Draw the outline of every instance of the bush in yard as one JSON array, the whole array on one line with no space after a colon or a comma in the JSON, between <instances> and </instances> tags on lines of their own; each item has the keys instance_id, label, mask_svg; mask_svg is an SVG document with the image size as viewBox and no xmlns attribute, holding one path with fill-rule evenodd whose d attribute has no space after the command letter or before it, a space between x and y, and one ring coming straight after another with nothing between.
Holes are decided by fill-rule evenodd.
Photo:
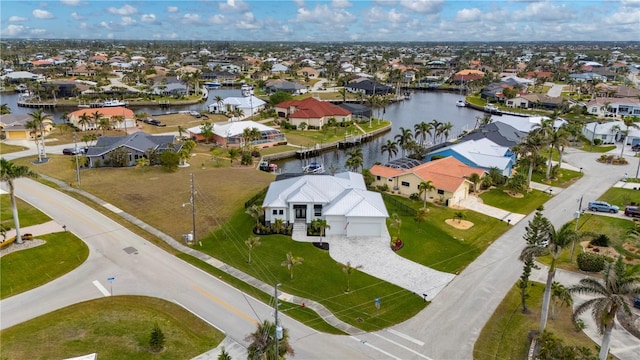
<instances>
[{"instance_id":1,"label":"bush in yard","mask_svg":"<svg viewBox=\"0 0 640 360\"><path fill-rule=\"evenodd\" d=\"M595 246L608 247L609 245L609 239L607 235L603 234L599 234L598 236L590 241L590 244Z\"/></svg>"},{"instance_id":2,"label":"bush in yard","mask_svg":"<svg viewBox=\"0 0 640 360\"><path fill-rule=\"evenodd\" d=\"M418 193L412 193L409 198L412 200L416 201L420 200L420 197Z\"/></svg>"},{"instance_id":3,"label":"bush in yard","mask_svg":"<svg viewBox=\"0 0 640 360\"><path fill-rule=\"evenodd\" d=\"M605 261L605 257L601 255L590 253L582 253L578 255L577 259L577 263L580 270L590 272L599 272L604 269Z\"/></svg>"},{"instance_id":4,"label":"bush in yard","mask_svg":"<svg viewBox=\"0 0 640 360\"><path fill-rule=\"evenodd\" d=\"M149 344L150 351L156 353L161 352L164 348L165 341L165 337L162 331L158 325L157 323L156 323L151 333Z\"/></svg>"},{"instance_id":5,"label":"bush in yard","mask_svg":"<svg viewBox=\"0 0 640 360\"><path fill-rule=\"evenodd\" d=\"M177 170L180 162L180 155L173 151L165 151L160 155L160 159L161 165L166 171L173 172Z\"/></svg>"}]
</instances>

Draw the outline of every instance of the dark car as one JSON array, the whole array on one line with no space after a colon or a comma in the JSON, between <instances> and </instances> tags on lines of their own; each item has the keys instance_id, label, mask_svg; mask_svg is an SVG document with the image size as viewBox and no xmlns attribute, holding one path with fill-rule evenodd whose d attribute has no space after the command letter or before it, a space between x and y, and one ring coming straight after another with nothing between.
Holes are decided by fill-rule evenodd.
<instances>
[{"instance_id":1,"label":"dark car","mask_svg":"<svg viewBox=\"0 0 640 360\"><path fill-rule=\"evenodd\" d=\"M64 156L65 155L72 155L81 154L83 153L83 149L79 148L78 149L74 148L64 148L62 152Z\"/></svg>"},{"instance_id":2,"label":"dark car","mask_svg":"<svg viewBox=\"0 0 640 360\"><path fill-rule=\"evenodd\" d=\"M634 308L635 307L640 309L640 298L634 298L633 301Z\"/></svg>"},{"instance_id":3,"label":"dark car","mask_svg":"<svg viewBox=\"0 0 640 360\"><path fill-rule=\"evenodd\" d=\"M631 217L640 217L640 208L637 206L626 206L624 212L625 215Z\"/></svg>"},{"instance_id":4,"label":"dark car","mask_svg":"<svg viewBox=\"0 0 640 360\"><path fill-rule=\"evenodd\" d=\"M640 144L636 144L631 147L632 151L636 152L640 152Z\"/></svg>"}]
</instances>

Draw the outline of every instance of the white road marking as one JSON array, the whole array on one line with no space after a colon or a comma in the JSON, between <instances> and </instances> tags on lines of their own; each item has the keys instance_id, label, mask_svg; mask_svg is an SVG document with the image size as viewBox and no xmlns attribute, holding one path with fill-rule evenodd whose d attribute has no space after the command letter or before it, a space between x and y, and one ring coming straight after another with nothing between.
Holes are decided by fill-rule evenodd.
<instances>
[{"instance_id":1,"label":"white road marking","mask_svg":"<svg viewBox=\"0 0 640 360\"><path fill-rule=\"evenodd\" d=\"M405 339L414 343L420 346L424 346L425 343L410 336L400 332L392 329L388 329L387 331L395 335Z\"/></svg>"},{"instance_id":2,"label":"white road marking","mask_svg":"<svg viewBox=\"0 0 640 360\"><path fill-rule=\"evenodd\" d=\"M353 339L363 344L364 345L368 346L375 350L380 352L388 356L397 360L402 360L402 359L375 346L371 345L365 340L361 340L353 336L349 336Z\"/></svg>"},{"instance_id":3,"label":"white road marking","mask_svg":"<svg viewBox=\"0 0 640 360\"><path fill-rule=\"evenodd\" d=\"M374 333L373 335L374 335L387 341L395 345L413 353L425 359L430 360L434 360L416 351L397 342Z\"/></svg>"},{"instance_id":4,"label":"white road marking","mask_svg":"<svg viewBox=\"0 0 640 360\"><path fill-rule=\"evenodd\" d=\"M105 296L110 296L110 294L109 292L98 280L94 280L93 283L93 285L97 287L100 292Z\"/></svg>"}]
</instances>

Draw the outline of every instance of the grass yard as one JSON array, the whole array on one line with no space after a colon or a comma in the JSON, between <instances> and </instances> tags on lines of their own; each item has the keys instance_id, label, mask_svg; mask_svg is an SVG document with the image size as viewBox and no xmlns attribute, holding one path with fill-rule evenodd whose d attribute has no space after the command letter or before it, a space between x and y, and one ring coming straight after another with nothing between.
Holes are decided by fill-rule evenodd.
<instances>
[{"instance_id":1,"label":"grass yard","mask_svg":"<svg viewBox=\"0 0 640 360\"><path fill-rule=\"evenodd\" d=\"M484 204L492 206L512 212L527 215L550 199L550 195L541 191L533 190L531 192L524 194L524 197L520 198L513 197L504 192L505 189L501 187L485 191L478 196L483 200Z\"/></svg>"},{"instance_id":2,"label":"grass yard","mask_svg":"<svg viewBox=\"0 0 640 360\"><path fill-rule=\"evenodd\" d=\"M599 153L605 153L617 148L616 147L615 145L605 145L593 146L588 142L587 142L583 144L583 145L580 149L580 150L588 152Z\"/></svg>"},{"instance_id":3,"label":"grass yard","mask_svg":"<svg viewBox=\"0 0 640 360\"><path fill-rule=\"evenodd\" d=\"M244 213L244 209L239 209L232 218L210 236L202 240L202 246L196 244L195 248L211 255L230 265L250 274L269 284L281 283L280 289L285 292L314 300L320 302L341 320L366 331L375 331L404 321L412 317L427 305L421 297L399 287L357 271L350 276L351 293L346 293L346 275L342 270L342 266L332 259L326 251L318 249L309 243L294 242L289 236L275 235L261 236L261 245L252 250L252 264L247 264L248 250L244 242L252 234L251 230L256 222ZM290 250L294 256L304 257L303 264L294 268L294 279L291 279L287 268L281 265ZM374 299L379 298L383 301L380 310L376 311Z\"/></svg>"},{"instance_id":4,"label":"grass yard","mask_svg":"<svg viewBox=\"0 0 640 360\"><path fill-rule=\"evenodd\" d=\"M527 303L530 313L526 314L522 313L520 294L517 286L512 287L483 329L474 347L474 359L479 360L510 359L525 359L528 351L528 332L539 328L540 314L544 284L534 282L529 289ZM571 308L560 308L556 320L552 320L550 315L547 324L547 330L555 334L558 338L562 339L565 345L582 346L590 348L597 356L596 344L582 332L577 332L571 319Z\"/></svg>"},{"instance_id":5,"label":"grass yard","mask_svg":"<svg viewBox=\"0 0 640 360\"><path fill-rule=\"evenodd\" d=\"M3 142L0 142L0 155L5 154L7 154L21 151L26 150L29 148L21 146L7 144Z\"/></svg>"},{"instance_id":6,"label":"grass yard","mask_svg":"<svg viewBox=\"0 0 640 360\"><path fill-rule=\"evenodd\" d=\"M60 359L96 353L100 359L122 360L135 359L190 359L214 348L223 340L224 335L191 313L175 304L160 299L136 296L117 296L101 298L73 305L39 317L4 330L0 334L3 359ZM154 355L148 351L150 334L155 324L159 326L165 336L165 351Z\"/></svg>"},{"instance_id":7,"label":"grass yard","mask_svg":"<svg viewBox=\"0 0 640 360\"><path fill-rule=\"evenodd\" d=\"M81 187L109 203L125 211L134 215L176 239L181 239L183 234L190 232L192 227L192 212L189 206L182 206L190 201L190 174L193 173L196 193L196 225L198 238L203 237L215 228L226 222L236 209L243 208L244 202L269 185L275 176L261 171L256 171L254 167L223 167L225 160L213 161L209 154L198 154L190 160L192 166L180 168L174 173L165 172L161 167L129 168L105 168L81 170ZM60 155L51 157L48 163L35 166L31 163L32 157L19 159L14 162L28 166L33 170L75 185L76 176L71 158Z\"/></svg>"},{"instance_id":8,"label":"grass yard","mask_svg":"<svg viewBox=\"0 0 640 360\"><path fill-rule=\"evenodd\" d=\"M624 207L629 204L633 203L640 204L640 191L631 189L617 188L611 188L597 200L601 200L619 206L620 211L624 211ZM586 207L589 201L597 199L585 199L586 202L583 202L583 206ZM636 187L640 187L639 183Z\"/></svg>"},{"instance_id":9,"label":"grass yard","mask_svg":"<svg viewBox=\"0 0 640 360\"><path fill-rule=\"evenodd\" d=\"M426 204L429 211L425 222L416 222L411 214L403 214L402 206L397 204L397 201L409 207L417 209L422 207L422 202L395 196L385 197L385 203L390 214L397 213L402 221L400 236L405 246L396 253L413 261L440 271L457 274L479 256L492 242L509 229L508 223L471 211L463 210L464 219L475 224L469 230L460 230L446 224L445 220L454 218L454 214L460 210ZM396 235L396 229L388 228L392 236ZM389 197L396 201L388 201Z\"/></svg>"},{"instance_id":10,"label":"grass yard","mask_svg":"<svg viewBox=\"0 0 640 360\"><path fill-rule=\"evenodd\" d=\"M20 228L28 226L35 225L47 222L51 220L48 216L36 208L16 197L20 223ZM0 218L1 223L11 228L15 228L13 218L10 196L9 194L0 194Z\"/></svg>"},{"instance_id":11,"label":"grass yard","mask_svg":"<svg viewBox=\"0 0 640 360\"><path fill-rule=\"evenodd\" d=\"M78 238L70 232L60 232L36 237L47 243L36 247L7 254L2 257L0 263L0 298L3 299L35 288L51 281L75 269L85 261L89 254L88 247Z\"/></svg>"},{"instance_id":12,"label":"grass yard","mask_svg":"<svg viewBox=\"0 0 640 360\"><path fill-rule=\"evenodd\" d=\"M544 184L555 187L567 188L584 175L578 171L563 169L562 168L558 170L557 177L554 179L545 180L546 172L546 166L545 169L545 173L541 173L535 172L532 175L532 181L535 182Z\"/></svg>"}]
</instances>

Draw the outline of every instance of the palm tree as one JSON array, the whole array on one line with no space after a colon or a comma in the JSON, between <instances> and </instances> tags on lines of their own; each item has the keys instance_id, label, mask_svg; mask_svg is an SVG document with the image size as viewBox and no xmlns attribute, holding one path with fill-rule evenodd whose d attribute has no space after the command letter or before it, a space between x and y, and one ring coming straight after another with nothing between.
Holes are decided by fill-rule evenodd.
<instances>
[{"instance_id":1,"label":"palm tree","mask_svg":"<svg viewBox=\"0 0 640 360\"><path fill-rule=\"evenodd\" d=\"M245 212L251 216L252 218L256 220L256 227L258 227L260 219L262 216L264 212L263 208L259 205L253 204L247 208Z\"/></svg>"},{"instance_id":2,"label":"palm tree","mask_svg":"<svg viewBox=\"0 0 640 360\"><path fill-rule=\"evenodd\" d=\"M97 128L102 130L102 134L105 135L105 131L111 128L111 123L109 118L107 117L102 117L98 120L97 127Z\"/></svg>"},{"instance_id":3,"label":"palm tree","mask_svg":"<svg viewBox=\"0 0 640 360\"><path fill-rule=\"evenodd\" d=\"M435 188L431 180L426 180L428 181L423 181L419 183L418 188L419 192L419 196L423 194L423 208L426 208L426 204L428 193L434 190L435 190Z\"/></svg>"},{"instance_id":4,"label":"palm tree","mask_svg":"<svg viewBox=\"0 0 640 360\"><path fill-rule=\"evenodd\" d=\"M622 145L621 150L620 158L624 157L623 156L624 149L630 129L631 128L639 129L640 127L635 123L631 117L627 117L623 119L622 120L625 127L625 130L621 130L621 132L624 136Z\"/></svg>"},{"instance_id":5,"label":"palm tree","mask_svg":"<svg viewBox=\"0 0 640 360\"><path fill-rule=\"evenodd\" d=\"M291 251L286 254L287 259L281 263L281 267L282 266L287 268L290 274L290 279L292 279L293 281L294 275L294 267L302 264L304 260L302 257L298 257L293 255Z\"/></svg>"},{"instance_id":6,"label":"palm tree","mask_svg":"<svg viewBox=\"0 0 640 360\"><path fill-rule=\"evenodd\" d=\"M42 143L42 153L45 159L46 158L45 139L44 134L45 128L47 124L51 124L52 120L49 115L44 113L42 109L38 109L38 110L28 114L32 118L32 122L36 125L36 129L40 134L40 140ZM39 162L40 160L40 154L39 156Z\"/></svg>"},{"instance_id":7,"label":"palm tree","mask_svg":"<svg viewBox=\"0 0 640 360\"><path fill-rule=\"evenodd\" d=\"M396 234L396 238L399 239L400 237L400 232L402 223L402 219L399 217L397 213L393 213L390 220L391 221L390 226L396 228L397 230Z\"/></svg>"},{"instance_id":8,"label":"palm tree","mask_svg":"<svg viewBox=\"0 0 640 360\"><path fill-rule=\"evenodd\" d=\"M588 277L580 280L579 283L569 288L568 291L572 294L586 294L594 297L584 302L575 308L573 316L575 319L590 308L598 330L603 336L599 357L602 360L606 359L609 352L611 336L612 330L615 324L615 319L619 312L623 312L631 317L631 313L627 298L630 295L636 295L640 294L640 276L636 273L628 272L623 262L622 257L619 257L615 263L608 262L604 267L602 280Z\"/></svg>"},{"instance_id":9,"label":"palm tree","mask_svg":"<svg viewBox=\"0 0 640 360\"><path fill-rule=\"evenodd\" d=\"M551 319L555 321L559 307L563 307L572 306L573 302L571 295L566 287L558 282L554 281L552 284L552 295Z\"/></svg>"},{"instance_id":10,"label":"palm tree","mask_svg":"<svg viewBox=\"0 0 640 360\"><path fill-rule=\"evenodd\" d=\"M347 92L346 88L342 87L343 88L338 89L338 94L342 96L343 102L346 102L346 98Z\"/></svg>"},{"instance_id":11,"label":"palm tree","mask_svg":"<svg viewBox=\"0 0 640 360\"><path fill-rule=\"evenodd\" d=\"M396 155L397 155L398 150L397 143L391 140L387 140L387 143L382 145L381 148L381 153L383 154L386 152L388 155L388 161L390 162L392 157Z\"/></svg>"},{"instance_id":12,"label":"palm tree","mask_svg":"<svg viewBox=\"0 0 640 360\"><path fill-rule=\"evenodd\" d=\"M538 244L534 243L530 243L523 249L521 257L522 259L530 254L534 256L547 255L551 255L551 262L549 266L543 299L540 324L540 332L542 333L546 327L551 294L551 289L556 270L556 263L564 247L571 243L576 235L572 222L566 222L558 231L552 226L545 227L545 231L542 235L548 242L548 247L542 247Z\"/></svg>"},{"instance_id":13,"label":"palm tree","mask_svg":"<svg viewBox=\"0 0 640 360\"><path fill-rule=\"evenodd\" d=\"M251 343L247 349L248 353L247 360L277 360L284 359L286 354L294 357L295 353L288 341L289 337L288 330L283 327L282 338L277 341L275 335L277 325L265 319L262 323L258 323L256 331L247 336L244 340ZM275 354L276 341L278 344L278 355Z\"/></svg>"},{"instance_id":14,"label":"palm tree","mask_svg":"<svg viewBox=\"0 0 640 360\"><path fill-rule=\"evenodd\" d=\"M78 118L78 125L81 125L83 131L85 131L91 120L90 116L85 112Z\"/></svg>"},{"instance_id":15,"label":"palm tree","mask_svg":"<svg viewBox=\"0 0 640 360\"><path fill-rule=\"evenodd\" d=\"M440 129L442 125L443 124L438 121L439 120L433 119L430 123L432 131L433 131L431 135L432 135L432 143L434 144L436 143L436 139L440 136Z\"/></svg>"},{"instance_id":16,"label":"palm tree","mask_svg":"<svg viewBox=\"0 0 640 360\"><path fill-rule=\"evenodd\" d=\"M30 135L34 136L34 140L36 145L36 149L38 158L38 162L41 162L42 160L40 149L40 144L37 133L38 127L37 123L34 121L27 121L25 124L26 129L30 129Z\"/></svg>"},{"instance_id":17,"label":"palm tree","mask_svg":"<svg viewBox=\"0 0 640 360\"><path fill-rule=\"evenodd\" d=\"M343 271L346 275L347 282L347 286L345 292L350 292L350 276L357 270L363 268L363 266L361 265L352 266L351 262L349 261L345 264L344 264L342 269Z\"/></svg>"},{"instance_id":18,"label":"palm tree","mask_svg":"<svg viewBox=\"0 0 640 360\"><path fill-rule=\"evenodd\" d=\"M345 163L345 166L349 169L354 172L357 172L359 168L363 166L364 163L362 149L363 148L357 147L347 153L348 157L349 156Z\"/></svg>"},{"instance_id":19,"label":"palm tree","mask_svg":"<svg viewBox=\"0 0 640 360\"><path fill-rule=\"evenodd\" d=\"M5 103L0 105L0 114L2 115L7 114L11 114L11 110L8 105L8 104Z\"/></svg>"},{"instance_id":20,"label":"palm tree","mask_svg":"<svg viewBox=\"0 0 640 360\"><path fill-rule=\"evenodd\" d=\"M200 126L201 134L204 138L206 143L208 144L210 139L213 137L213 124L207 121L206 121Z\"/></svg>"},{"instance_id":21,"label":"palm tree","mask_svg":"<svg viewBox=\"0 0 640 360\"><path fill-rule=\"evenodd\" d=\"M222 112L222 108L223 100L224 100L220 95L216 95L214 98L215 102L218 106L218 112Z\"/></svg>"},{"instance_id":22,"label":"palm tree","mask_svg":"<svg viewBox=\"0 0 640 360\"><path fill-rule=\"evenodd\" d=\"M462 212L455 212L454 214L454 218L458 220L458 223L460 223L465 217L464 213Z\"/></svg>"},{"instance_id":23,"label":"palm tree","mask_svg":"<svg viewBox=\"0 0 640 360\"><path fill-rule=\"evenodd\" d=\"M533 170L535 165L536 159L540 150L544 146L544 142L542 137L539 133L534 131L530 133L523 139L519 145L519 154L529 158L529 165L527 181L527 186L530 187L532 176Z\"/></svg>"},{"instance_id":24,"label":"palm tree","mask_svg":"<svg viewBox=\"0 0 640 360\"><path fill-rule=\"evenodd\" d=\"M256 247L260 245L261 245L260 238L260 237L255 236L251 236L245 240L245 244L249 250L248 263L251 264L251 258L252 250Z\"/></svg>"},{"instance_id":25,"label":"palm tree","mask_svg":"<svg viewBox=\"0 0 640 360\"><path fill-rule=\"evenodd\" d=\"M405 151L407 146L411 141L413 137L413 135L410 129L405 129L404 127L400 127L399 129L400 133L395 135L394 139L402 151L402 156L404 157L405 155Z\"/></svg>"},{"instance_id":26,"label":"palm tree","mask_svg":"<svg viewBox=\"0 0 640 360\"><path fill-rule=\"evenodd\" d=\"M28 167L17 165L3 158L0 158L0 181L6 182L9 188L10 199L15 229L16 229L16 243L21 244L23 241L21 237L19 217L15 195L15 191L14 180L23 177L38 178L37 174L31 171Z\"/></svg>"},{"instance_id":27,"label":"palm tree","mask_svg":"<svg viewBox=\"0 0 640 360\"><path fill-rule=\"evenodd\" d=\"M472 173L467 179L473 183L473 189L474 193L477 192L477 185L481 182L481 178L479 174L475 173Z\"/></svg>"},{"instance_id":28,"label":"palm tree","mask_svg":"<svg viewBox=\"0 0 640 360\"><path fill-rule=\"evenodd\" d=\"M443 123L440 128L440 132L443 137L443 141L446 142L449 136L450 132L453 128L454 127L452 123L450 122L445 122L447 123Z\"/></svg>"},{"instance_id":29,"label":"palm tree","mask_svg":"<svg viewBox=\"0 0 640 360\"><path fill-rule=\"evenodd\" d=\"M179 125L177 129L177 130L179 133L179 137L182 138L182 134L187 132L187 131L184 127Z\"/></svg>"},{"instance_id":30,"label":"palm tree","mask_svg":"<svg viewBox=\"0 0 640 360\"><path fill-rule=\"evenodd\" d=\"M419 137L420 141L420 145L424 147L424 144L427 139L427 135L431 136L431 124L423 121L414 125L414 138L418 139Z\"/></svg>"}]
</instances>

